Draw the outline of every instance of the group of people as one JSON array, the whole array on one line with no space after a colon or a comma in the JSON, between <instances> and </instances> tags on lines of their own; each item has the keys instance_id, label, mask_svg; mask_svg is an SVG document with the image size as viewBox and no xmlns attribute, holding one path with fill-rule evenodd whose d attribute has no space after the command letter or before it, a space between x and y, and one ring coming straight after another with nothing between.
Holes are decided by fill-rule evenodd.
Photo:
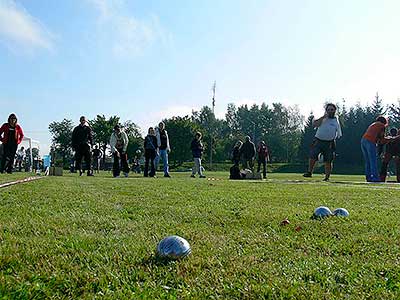
<instances>
[{"instance_id":1,"label":"group of people","mask_svg":"<svg viewBox=\"0 0 400 300\"><path fill-rule=\"evenodd\" d=\"M396 166L396 170L397 182L400 183L400 133L398 129L394 128L390 129L389 135L385 135L385 130L388 126L389 120L382 116L378 116L374 122L367 129L361 140L361 147L365 162L365 173L367 182L385 182L387 174L388 166L392 158L394 158ZM382 156L381 154L383 154L381 170L378 174L378 162L377 157ZM377 152L376 144L384 146L385 150ZM377 148L383 150L381 146Z\"/></svg>"},{"instance_id":2,"label":"group of people","mask_svg":"<svg viewBox=\"0 0 400 300\"><path fill-rule=\"evenodd\" d=\"M388 136L385 133L389 120L383 116L378 116L374 122L367 128L361 139L361 149L365 163L365 176L367 182L385 182L387 175L389 162L394 158L396 168L397 182L400 182L400 130L392 127ZM317 130L312 144L310 148L309 170L302 176L307 177L312 177L313 171L317 160L322 159L325 164L325 176L324 181L328 181L330 177L332 169L332 163L335 157L336 145L336 140L342 136L342 132L340 124L336 115L336 105L330 103L325 106L325 114L321 118L314 120L313 125ZM380 172L378 172L378 161L380 158L382 162Z\"/></svg>"},{"instance_id":3,"label":"group of people","mask_svg":"<svg viewBox=\"0 0 400 300\"><path fill-rule=\"evenodd\" d=\"M244 178L240 172L240 167L238 166L242 163L242 170L250 169L253 173L254 169L254 161L257 157L258 168L257 166L257 173L259 173L262 165L263 169L263 177L265 180L267 173L267 162L270 161L270 156L268 148L264 141L260 141L256 150L255 144L251 140L250 136L246 136L244 144L240 139L235 145L232 151L232 159L233 165L230 170L230 179L239 179Z\"/></svg>"},{"instance_id":4,"label":"group of people","mask_svg":"<svg viewBox=\"0 0 400 300\"><path fill-rule=\"evenodd\" d=\"M168 159L168 154L170 151L169 138L163 122L160 122L157 128L149 128L148 133L144 140L144 154L145 158L144 177L155 177L157 168L160 162L163 161L164 177L170 177ZM75 153L75 169L78 170L80 175L83 175L82 160L85 161L87 176L93 176L92 160L94 160L95 170L99 171L100 161L101 157L104 155L97 146L91 151L93 143L93 135L92 130L84 116L80 117L80 124L74 128L72 135L72 146ZM127 152L129 140L127 134L119 124L114 126L109 142L113 159L113 177L120 177L122 171L124 177L128 177L130 171Z\"/></svg>"},{"instance_id":5,"label":"group of people","mask_svg":"<svg viewBox=\"0 0 400 300\"><path fill-rule=\"evenodd\" d=\"M385 134L389 119L379 115L367 129L361 139L361 148L365 163L365 174L367 182L385 182L389 163L393 158L396 164L397 182L400 182L400 129L391 128L389 134ZM313 121L313 126L317 129L310 150L310 155L308 171L302 175L306 177L312 177L317 160L323 160L325 167L325 176L324 181L328 181L330 177L336 149L336 140L342 136L341 126L336 114L337 110L336 105L330 103L325 106L325 115ZM144 177L155 177L158 166L162 160L164 177L171 177L169 170L168 155L171 150L169 138L164 122L160 122L156 128L150 127L143 146L145 159L144 172ZM93 175L92 160L95 170L99 171L100 160L104 153L96 146L92 150L93 140L92 130L84 116L81 116L79 125L75 127L72 133L72 147L75 152L75 169L83 176L82 160L84 160L88 177ZM257 174L263 166L263 178L266 178L267 170L267 162L271 159L267 144L261 140L256 148L250 137L246 135L245 142L238 141L232 151L232 158L231 179L237 179L242 178L240 171L240 162L244 170L249 169L254 171L254 160L258 162ZM24 134L15 114L10 114L7 121L0 128L0 140L2 144L3 152L0 162L0 173L12 173L15 157L17 157L17 165L21 170L25 151L23 147L17 152L18 146L24 138ZM129 140L127 135L120 125L115 125L109 141L113 158L113 177L119 177L122 171L126 178L129 174L129 169L127 152ZM202 157L204 149L201 132L196 132L190 146L192 152L194 164L191 177L195 177L197 173L200 178L204 178L202 163ZM378 172L378 159L382 155L382 164L380 172ZM384 145L385 151L381 150Z\"/></svg>"},{"instance_id":6,"label":"group of people","mask_svg":"<svg viewBox=\"0 0 400 300\"><path fill-rule=\"evenodd\" d=\"M148 129L148 133L144 140L144 152L145 160L144 173L144 177L156 177L156 170L159 164L161 158L163 161L164 177L171 177L169 173L168 154L170 150L169 139L164 123L160 122L158 127L155 128L151 127Z\"/></svg>"}]
</instances>

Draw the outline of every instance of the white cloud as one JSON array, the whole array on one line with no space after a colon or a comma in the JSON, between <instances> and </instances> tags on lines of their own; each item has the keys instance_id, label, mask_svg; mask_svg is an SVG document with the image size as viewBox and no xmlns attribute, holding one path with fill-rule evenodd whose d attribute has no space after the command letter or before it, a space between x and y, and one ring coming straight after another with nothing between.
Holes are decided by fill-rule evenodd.
<instances>
[{"instance_id":1,"label":"white cloud","mask_svg":"<svg viewBox=\"0 0 400 300\"><path fill-rule=\"evenodd\" d=\"M107 41L113 54L117 57L130 57L140 55L147 48L153 44L156 40L160 40L162 43L166 44L170 42L170 37L166 34L161 25L157 16L152 15L146 20L140 19L128 13L126 8L126 4L124 0L87 0L95 8L98 13L98 23L100 33Z\"/></svg>"},{"instance_id":2,"label":"white cloud","mask_svg":"<svg viewBox=\"0 0 400 300\"><path fill-rule=\"evenodd\" d=\"M0 42L7 46L10 50L14 51L21 50L21 49L29 52L35 49L43 49L52 50L53 48L52 35L39 20L30 15L22 6L18 5L12 0L0 0Z\"/></svg>"}]
</instances>

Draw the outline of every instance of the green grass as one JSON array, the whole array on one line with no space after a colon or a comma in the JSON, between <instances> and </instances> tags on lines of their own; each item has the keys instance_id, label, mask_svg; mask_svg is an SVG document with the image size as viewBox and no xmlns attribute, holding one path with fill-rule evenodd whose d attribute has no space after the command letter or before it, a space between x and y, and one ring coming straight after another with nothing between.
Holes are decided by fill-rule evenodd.
<instances>
[{"instance_id":1,"label":"green grass","mask_svg":"<svg viewBox=\"0 0 400 300\"><path fill-rule=\"evenodd\" d=\"M363 176L332 176L332 183L323 183L320 176L307 180L296 174L270 174L268 181L228 181L227 174L219 173L207 174L221 180L189 179L187 173L173 173L173 178L142 178L137 175L129 178L113 179L108 172L94 178L79 177L75 174L62 177L50 177L37 181L0 189L0 299L95 299L284 299L400 299L400 228L399 224L400 204L400 185L362 184ZM158 241L172 233L187 238L192 247L192 254L183 260L166 263L155 259L155 249ZM309 219L313 211L320 204L331 208L344 207L350 211L350 218L330 218L322 221ZM280 221L287 217L292 224L281 228ZM303 229L298 232L293 229L300 225ZM10 178L2 175L0 181Z\"/></svg>"}]
</instances>

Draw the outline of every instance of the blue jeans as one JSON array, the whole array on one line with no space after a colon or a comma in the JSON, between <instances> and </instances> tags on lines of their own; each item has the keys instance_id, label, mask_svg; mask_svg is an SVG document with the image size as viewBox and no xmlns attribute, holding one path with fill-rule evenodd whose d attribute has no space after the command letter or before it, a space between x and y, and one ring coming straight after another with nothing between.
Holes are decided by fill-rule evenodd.
<instances>
[{"instance_id":1,"label":"blue jeans","mask_svg":"<svg viewBox=\"0 0 400 300\"><path fill-rule=\"evenodd\" d=\"M156 169L157 169L160 161L160 157L162 159L164 168L164 175L169 174L168 156L168 152L165 148L164 150L159 150L159 154L157 156L155 160Z\"/></svg>"},{"instance_id":2,"label":"blue jeans","mask_svg":"<svg viewBox=\"0 0 400 300\"><path fill-rule=\"evenodd\" d=\"M375 182L380 181L380 178L378 174L377 161L377 157L376 144L366 139L362 138L361 141L361 149L364 157L365 163L365 170L366 180L369 181Z\"/></svg>"}]
</instances>

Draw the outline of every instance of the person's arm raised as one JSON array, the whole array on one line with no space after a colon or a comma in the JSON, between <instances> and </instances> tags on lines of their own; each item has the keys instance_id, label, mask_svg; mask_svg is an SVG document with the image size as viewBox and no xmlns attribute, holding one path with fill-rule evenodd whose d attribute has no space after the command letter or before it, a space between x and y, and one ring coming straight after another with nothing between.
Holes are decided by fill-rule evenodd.
<instances>
[{"instance_id":1,"label":"person's arm raised","mask_svg":"<svg viewBox=\"0 0 400 300\"><path fill-rule=\"evenodd\" d=\"M326 113L324 116L320 117L320 118L313 121L313 127L316 128L320 126L321 126L321 125L323 121L327 116Z\"/></svg>"}]
</instances>

